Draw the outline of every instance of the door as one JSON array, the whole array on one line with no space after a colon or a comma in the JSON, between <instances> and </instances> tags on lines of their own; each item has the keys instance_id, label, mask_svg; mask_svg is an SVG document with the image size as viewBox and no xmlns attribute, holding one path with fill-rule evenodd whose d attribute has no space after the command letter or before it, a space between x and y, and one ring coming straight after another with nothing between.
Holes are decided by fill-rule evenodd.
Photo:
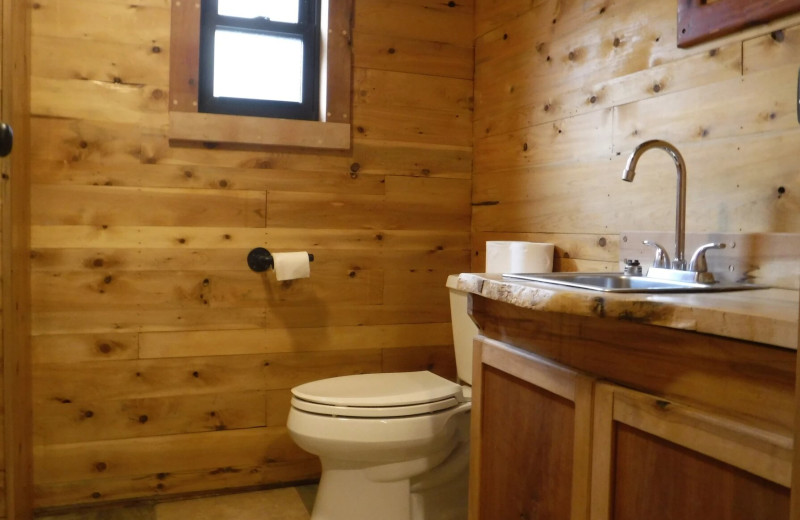
<instances>
[{"instance_id":1,"label":"door","mask_svg":"<svg viewBox=\"0 0 800 520\"><path fill-rule=\"evenodd\" d=\"M0 460L0 482L3 491L0 495L0 518L27 520L32 518L32 432L30 376L30 232L29 204L30 193L29 164L30 104L29 53L30 4L25 0L0 0L0 23L2 38L0 45L0 119L6 126L0 128L0 163L0 284L2 288L2 312L0 318L2 365L0 389L3 401L3 413L0 417L0 434L3 448Z\"/></svg>"}]
</instances>

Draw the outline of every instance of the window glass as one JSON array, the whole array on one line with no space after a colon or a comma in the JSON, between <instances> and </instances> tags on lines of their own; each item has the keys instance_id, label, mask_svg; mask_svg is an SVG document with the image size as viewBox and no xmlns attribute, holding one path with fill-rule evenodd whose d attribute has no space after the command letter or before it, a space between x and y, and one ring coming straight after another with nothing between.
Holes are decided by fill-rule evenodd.
<instances>
[{"instance_id":1,"label":"window glass","mask_svg":"<svg viewBox=\"0 0 800 520\"><path fill-rule=\"evenodd\" d=\"M213 97L224 97L294 102L301 103L303 99L303 43L300 39L225 30L217 30L215 34Z\"/></svg>"},{"instance_id":2,"label":"window glass","mask_svg":"<svg viewBox=\"0 0 800 520\"><path fill-rule=\"evenodd\" d=\"M218 15L246 18L257 18L262 17L276 22L295 23L299 22L299 0L219 0L218 5Z\"/></svg>"}]
</instances>

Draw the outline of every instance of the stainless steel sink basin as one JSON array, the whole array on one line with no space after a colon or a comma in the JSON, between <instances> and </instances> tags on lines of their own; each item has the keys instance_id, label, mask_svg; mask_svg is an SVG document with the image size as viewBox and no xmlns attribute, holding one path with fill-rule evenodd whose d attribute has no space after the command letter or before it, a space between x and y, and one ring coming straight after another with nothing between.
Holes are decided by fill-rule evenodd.
<instances>
[{"instance_id":1,"label":"stainless steel sink basin","mask_svg":"<svg viewBox=\"0 0 800 520\"><path fill-rule=\"evenodd\" d=\"M566 286L576 288L607 292L650 293L673 292L711 292L758 289L767 287L758 285L726 282L719 282L711 284L692 283L650 278L643 276L633 276L622 273L589 273L566 272L562 273L537 273L503 274L503 277Z\"/></svg>"}]
</instances>

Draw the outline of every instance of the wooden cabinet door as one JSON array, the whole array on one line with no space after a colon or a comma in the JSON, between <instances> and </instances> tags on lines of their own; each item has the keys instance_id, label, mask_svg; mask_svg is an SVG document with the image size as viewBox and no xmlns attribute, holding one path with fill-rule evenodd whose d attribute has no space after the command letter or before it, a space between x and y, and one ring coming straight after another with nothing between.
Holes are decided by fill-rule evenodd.
<instances>
[{"instance_id":1,"label":"wooden cabinet door","mask_svg":"<svg viewBox=\"0 0 800 520\"><path fill-rule=\"evenodd\" d=\"M593 380L580 374L527 352L493 340L480 337L475 340L470 483L470 520L497 520L585 520L588 516Z\"/></svg>"},{"instance_id":2,"label":"wooden cabinet door","mask_svg":"<svg viewBox=\"0 0 800 520\"><path fill-rule=\"evenodd\" d=\"M792 433L749 421L724 417L612 385L598 384L595 389L591 499L591 520L663 520L686 519L717 520L777 520L789 518L789 488L792 470Z\"/></svg>"}]
</instances>

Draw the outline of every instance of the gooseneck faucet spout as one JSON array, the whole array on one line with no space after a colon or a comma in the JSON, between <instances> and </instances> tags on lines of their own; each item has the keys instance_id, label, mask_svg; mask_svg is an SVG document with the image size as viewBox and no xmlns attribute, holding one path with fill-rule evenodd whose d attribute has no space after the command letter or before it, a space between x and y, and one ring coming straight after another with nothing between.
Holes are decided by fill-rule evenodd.
<instances>
[{"instance_id":1,"label":"gooseneck faucet spout","mask_svg":"<svg viewBox=\"0 0 800 520\"><path fill-rule=\"evenodd\" d=\"M686 268L685 251L685 218L686 196L686 166L683 158L675 146L663 140L651 140L642 143L636 147L629 157L621 179L631 183L635 176L635 170L640 157L647 151L654 148L664 149L674 160L677 172L677 191L675 233L675 251L672 262L672 269L682 270Z\"/></svg>"}]
</instances>

